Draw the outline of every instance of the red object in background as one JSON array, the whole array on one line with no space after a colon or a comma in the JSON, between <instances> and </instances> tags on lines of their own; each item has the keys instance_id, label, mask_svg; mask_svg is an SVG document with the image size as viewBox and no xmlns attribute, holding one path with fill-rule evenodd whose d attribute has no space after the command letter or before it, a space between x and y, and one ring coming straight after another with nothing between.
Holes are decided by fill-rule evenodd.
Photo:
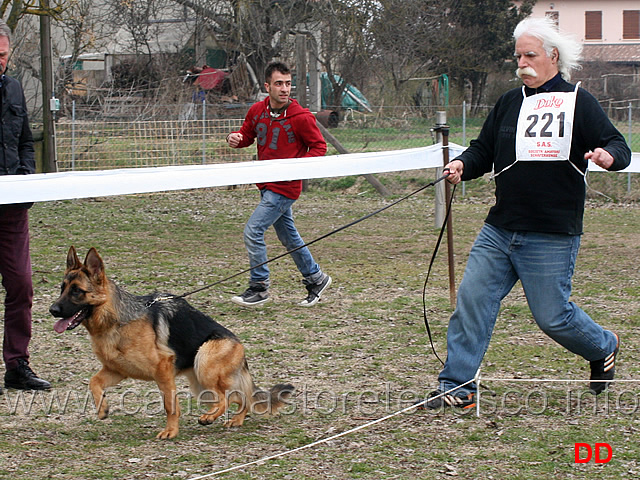
<instances>
[{"instance_id":1,"label":"red object in background","mask_svg":"<svg viewBox=\"0 0 640 480\"><path fill-rule=\"evenodd\" d=\"M213 67L205 67L198 75L198 77L195 82L195 85L197 85L204 90L220 90L222 87L227 74L224 71L212 68Z\"/></svg>"}]
</instances>

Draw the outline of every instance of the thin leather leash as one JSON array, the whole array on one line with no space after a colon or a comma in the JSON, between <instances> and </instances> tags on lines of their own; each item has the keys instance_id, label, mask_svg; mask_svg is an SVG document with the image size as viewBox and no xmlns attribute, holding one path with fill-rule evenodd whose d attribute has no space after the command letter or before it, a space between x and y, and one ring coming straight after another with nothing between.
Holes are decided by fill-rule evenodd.
<instances>
[{"instance_id":1,"label":"thin leather leash","mask_svg":"<svg viewBox=\"0 0 640 480\"><path fill-rule=\"evenodd\" d=\"M451 210L457 184L454 184L447 207L445 218L441 227L435 247L432 254L423 288L423 293L422 297L423 303L423 317L431 348L435 356L444 367L444 362L439 356L435 348L430 327L427 316L426 299L426 290L431 271L445 231L448 222L450 218Z\"/></svg>"},{"instance_id":2,"label":"thin leather leash","mask_svg":"<svg viewBox=\"0 0 640 480\"><path fill-rule=\"evenodd\" d=\"M147 308L151 307L155 303L172 299L183 298L211 288L251 271L253 269L282 258L294 252L317 242L355 225L392 207L426 189L433 186L450 176L447 168L442 176L397 200L388 205L381 208L347 224L325 234L309 242L263 262L258 265L246 269L194 290L175 296L160 295L155 297L146 303ZM443 238L447 223L449 221L453 199L455 194L456 185L454 185L447 207L445 218L439 233L437 241L432 254L423 288L423 317L431 348L436 358L444 365L443 361L438 354L435 347L430 326L428 321L426 309L426 289L433 265Z\"/></svg>"},{"instance_id":3,"label":"thin leather leash","mask_svg":"<svg viewBox=\"0 0 640 480\"><path fill-rule=\"evenodd\" d=\"M397 200L388 205L381 208L347 224L325 234L307 243L265 261L253 267L248 268L217 281L194 290L182 294L171 298L183 298L208 289L237 277L251 271L251 270L282 258L303 248L311 245L317 242L355 225L392 207L428 188L433 186L450 176L447 169L442 176ZM433 264L434 259L443 234L441 230L436 249L430 263ZM155 303L155 298L148 305ZM427 328L430 336L429 328L427 324ZM447 212L447 217L449 216L449 212ZM432 268L430 264L429 270Z\"/></svg>"}]
</instances>

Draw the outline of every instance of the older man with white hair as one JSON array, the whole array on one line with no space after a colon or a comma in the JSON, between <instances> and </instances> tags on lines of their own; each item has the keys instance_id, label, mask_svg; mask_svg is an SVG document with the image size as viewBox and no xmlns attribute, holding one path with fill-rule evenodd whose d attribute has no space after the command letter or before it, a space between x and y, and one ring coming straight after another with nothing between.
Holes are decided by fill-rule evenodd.
<instances>
[{"instance_id":1,"label":"older man with white hair","mask_svg":"<svg viewBox=\"0 0 640 480\"><path fill-rule=\"evenodd\" d=\"M524 85L503 94L488 116L479 135L462 154L447 165L450 183L474 179L490 172L495 180L495 201L472 248L458 294L456 309L450 319L447 336L448 356L439 378L439 389L431 393L425 406L433 409L448 406L468 408L475 404L476 385L473 381L488 347L502 300L520 279L530 309L539 328L560 345L590 362L590 392L596 395L604 391L614 376L616 358L620 341L616 334L600 326L585 312L570 300L571 282L582 233L585 196L585 175L589 161L611 171L624 169L629 164L631 154L623 136L612 124L594 97L579 86L569 83L571 71L579 67L581 45L570 36L559 31L550 19L528 18L518 24L514 32L517 73Z\"/></svg>"}]
</instances>

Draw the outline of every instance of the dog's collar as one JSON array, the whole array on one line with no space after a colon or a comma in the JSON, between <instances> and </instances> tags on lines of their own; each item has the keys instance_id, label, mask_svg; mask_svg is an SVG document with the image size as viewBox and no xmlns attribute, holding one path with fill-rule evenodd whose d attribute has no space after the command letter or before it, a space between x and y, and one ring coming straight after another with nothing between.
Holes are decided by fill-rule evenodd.
<instances>
[{"instance_id":1,"label":"dog's collar","mask_svg":"<svg viewBox=\"0 0 640 480\"><path fill-rule=\"evenodd\" d=\"M152 305L158 302L170 300L176 297L172 295L169 296L157 296L152 299L145 304L146 308L150 308Z\"/></svg>"}]
</instances>

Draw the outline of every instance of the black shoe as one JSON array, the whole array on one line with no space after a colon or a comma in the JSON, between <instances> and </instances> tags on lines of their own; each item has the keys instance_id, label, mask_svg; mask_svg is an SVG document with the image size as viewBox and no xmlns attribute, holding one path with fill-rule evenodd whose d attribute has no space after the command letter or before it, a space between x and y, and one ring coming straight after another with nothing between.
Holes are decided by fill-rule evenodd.
<instances>
[{"instance_id":1,"label":"black shoe","mask_svg":"<svg viewBox=\"0 0 640 480\"><path fill-rule=\"evenodd\" d=\"M250 287L244 292L237 296L232 297L231 301L237 304L244 306L254 306L262 304L269 300L269 295L267 289L263 287Z\"/></svg>"},{"instance_id":2,"label":"black shoe","mask_svg":"<svg viewBox=\"0 0 640 480\"><path fill-rule=\"evenodd\" d=\"M470 393L466 396L463 397L450 394L446 394L438 390L437 390L430 393L427 402L418 402L417 407L420 411L426 408L431 409L439 409L447 406L464 409L468 409L473 407L476 405L474 393Z\"/></svg>"},{"instance_id":3,"label":"black shoe","mask_svg":"<svg viewBox=\"0 0 640 480\"><path fill-rule=\"evenodd\" d=\"M37 376L30 367L27 361L23 359L18 359L18 366L5 372L4 381L5 387L22 390L49 390L51 387L50 383L38 377Z\"/></svg>"},{"instance_id":4,"label":"black shoe","mask_svg":"<svg viewBox=\"0 0 640 480\"><path fill-rule=\"evenodd\" d=\"M604 359L590 362L591 372L590 383L589 390L593 395L597 395L606 390L611 380L614 380L615 370L615 361L619 351L619 347L620 343L618 335L614 333L617 341L615 350Z\"/></svg>"},{"instance_id":5,"label":"black shoe","mask_svg":"<svg viewBox=\"0 0 640 480\"><path fill-rule=\"evenodd\" d=\"M331 285L332 281L331 277L325 273L324 276L320 282L313 284L305 285L308 292L307 297L303 301L298 304L301 306L310 307L316 304L320 299L322 293Z\"/></svg>"}]
</instances>

